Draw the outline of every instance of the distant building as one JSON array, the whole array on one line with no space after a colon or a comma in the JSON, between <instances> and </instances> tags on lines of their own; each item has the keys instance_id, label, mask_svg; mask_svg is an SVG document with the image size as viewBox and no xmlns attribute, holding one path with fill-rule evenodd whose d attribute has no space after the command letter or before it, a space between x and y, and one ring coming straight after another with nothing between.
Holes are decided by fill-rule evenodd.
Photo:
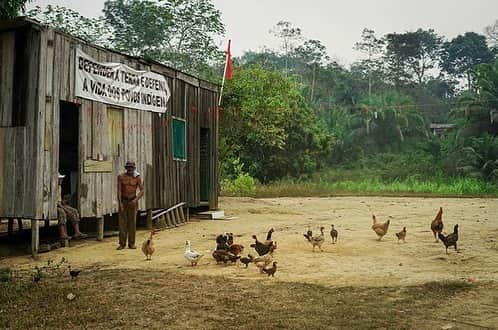
<instances>
[{"instance_id":1,"label":"distant building","mask_svg":"<svg viewBox=\"0 0 498 330\"><path fill-rule=\"evenodd\" d=\"M442 136L447 135L449 131L455 127L455 124L441 124L431 123L430 125L431 133L432 131L433 135Z\"/></svg>"}]
</instances>

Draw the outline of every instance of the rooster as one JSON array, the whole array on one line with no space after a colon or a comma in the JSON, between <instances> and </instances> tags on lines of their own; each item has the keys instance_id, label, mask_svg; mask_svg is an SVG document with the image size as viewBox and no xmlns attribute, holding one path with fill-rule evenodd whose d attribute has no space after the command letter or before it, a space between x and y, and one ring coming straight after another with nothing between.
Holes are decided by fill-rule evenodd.
<instances>
[{"instance_id":1,"label":"rooster","mask_svg":"<svg viewBox=\"0 0 498 330\"><path fill-rule=\"evenodd\" d=\"M435 218L431 223L431 229L434 235L435 240L436 244L438 241L437 234L438 234L442 233L443 227L444 227L442 219L443 210L441 206Z\"/></svg>"},{"instance_id":2,"label":"rooster","mask_svg":"<svg viewBox=\"0 0 498 330\"><path fill-rule=\"evenodd\" d=\"M264 244L269 245L271 245L273 241L272 240L272 235L274 231L274 229L272 228L268 231L267 235L266 240Z\"/></svg>"},{"instance_id":3,"label":"rooster","mask_svg":"<svg viewBox=\"0 0 498 330\"><path fill-rule=\"evenodd\" d=\"M379 237L378 240L379 242L382 238L382 237L386 235L389 227L390 221L391 220L388 220L384 223L377 223L377 219L376 219L375 215L372 215L373 222L372 229L378 236Z\"/></svg>"},{"instance_id":4,"label":"rooster","mask_svg":"<svg viewBox=\"0 0 498 330\"><path fill-rule=\"evenodd\" d=\"M149 238L144 241L142 245L142 251L146 257L146 260L151 260L151 257L155 250L152 239L154 234L154 231L151 231L150 234Z\"/></svg>"},{"instance_id":5,"label":"rooster","mask_svg":"<svg viewBox=\"0 0 498 330\"><path fill-rule=\"evenodd\" d=\"M319 236L313 237L311 231L309 231L305 234L303 234L304 236L313 247L313 251L315 251L315 248L317 245L321 252L322 251L323 251L321 247L325 240L324 235L324 229L326 229L322 226L323 227L320 227L321 234Z\"/></svg>"},{"instance_id":6,"label":"rooster","mask_svg":"<svg viewBox=\"0 0 498 330\"><path fill-rule=\"evenodd\" d=\"M255 241L255 243L250 245L250 247L252 247L255 249L259 256L265 255L266 254L270 251L270 248L275 245L275 242L271 241L270 240L270 244L266 244L259 241L258 240L256 235L252 235L252 237Z\"/></svg>"},{"instance_id":7,"label":"rooster","mask_svg":"<svg viewBox=\"0 0 498 330\"><path fill-rule=\"evenodd\" d=\"M457 223L454 227L454 232L446 236L445 236L441 233L438 234L439 239L442 241L446 248L446 254L448 254L448 247L453 246L454 246L455 251L459 252L458 251L457 249L458 233L458 225Z\"/></svg>"}]
</instances>

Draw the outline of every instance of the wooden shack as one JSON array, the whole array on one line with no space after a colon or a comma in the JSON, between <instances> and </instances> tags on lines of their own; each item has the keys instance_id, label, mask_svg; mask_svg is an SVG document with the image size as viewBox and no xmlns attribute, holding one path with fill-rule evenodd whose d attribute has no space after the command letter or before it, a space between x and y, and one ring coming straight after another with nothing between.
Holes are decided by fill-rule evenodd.
<instances>
[{"instance_id":1,"label":"wooden shack","mask_svg":"<svg viewBox=\"0 0 498 330\"><path fill-rule=\"evenodd\" d=\"M83 218L96 218L102 230L104 216L118 213L116 176L123 172L126 159L134 160L144 180L146 192L139 204L139 210L162 210L183 202L186 208L194 208L204 205L216 210L218 202L217 143L218 139L218 86L152 61L126 55L96 46L28 19L21 18L0 23L0 219L30 219L32 226L32 248L35 255L38 247L39 221L56 219L57 179L59 171L66 176L62 193L71 195ZM77 52L85 54L98 63L124 64L126 67L159 75L167 85L168 97L151 101L165 107L165 111L149 111L80 97L76 81L79 74ZM165 89L160 83L155 85L159 89Z\"/></svg>"}]
</instances>

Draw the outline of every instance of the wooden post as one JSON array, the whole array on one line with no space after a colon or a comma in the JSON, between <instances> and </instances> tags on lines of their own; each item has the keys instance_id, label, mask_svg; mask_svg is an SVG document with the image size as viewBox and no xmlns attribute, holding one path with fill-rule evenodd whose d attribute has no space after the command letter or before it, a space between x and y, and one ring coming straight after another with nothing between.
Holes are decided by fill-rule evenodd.
<instances>
[{"instance_id":1,"label":"wooden post","mask_svg":"<svg viewBox=\"0 0 498 330\"><path fill-rule=\"evenodd\" d=\"M188 206L186 209L186 221L189 222L190 221L190 217L189 210L190 210Z\"/></svg>"},{"instance_id":2,"label":"wooden post","mask_svg":"<svg viewBox=\"0 0 498 330\"><path fill-rule=\"evenodd\" d=\"M149 230L151 230L153 225L152 218L152 209L148 209L147 211L146 220L146 228Z\"/></svg>"},{"instance_id":3,"label":"wooden post","mask_svg":"<svg viewBox=\"0 0 498 330\"><path fill-rule=\"evenodd\" d=\"M97 241L102 241L104 236L104 220L103 216L101 216L96 218L97 234Z\"/></svg>"},{"instance_id":4,"label":"wooden post","mask_svg":"<svg viewBox=\"0 0 498 330\"><path fill-rule=\"evenodd\" d=\"M18 224L18 232L22 232L23 230L23 220L22 218L18 218L17 220Z\"/></svg>"},{"instance_id":5,"label":"wooden post","mask_svg":"<svg viewBox=\"0 0 498 330\"><path fill-rule=\"evenodd\" d=\"M9 217L8 222L8 236L10 237L13 233L13 227L14 219L10 219Z\"/></svg>"},{"instance_id":6,"label":"wooden post","mask_svg":"<svg viewBox=\"0 0 498 330\"><path fill-rule=\"evenodd\" d=\"M31 221L31 248L32 255L35 260L38 256L39 244L39 225L37 220L33 219Z\"/></svg>"}]
</instances>

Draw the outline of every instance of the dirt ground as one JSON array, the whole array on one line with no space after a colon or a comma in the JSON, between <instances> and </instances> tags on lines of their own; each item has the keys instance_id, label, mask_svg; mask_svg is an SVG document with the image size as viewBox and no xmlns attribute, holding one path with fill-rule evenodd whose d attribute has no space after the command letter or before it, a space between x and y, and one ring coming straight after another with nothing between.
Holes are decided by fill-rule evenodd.
<instances>
[{"instance_id":1,"label":"dirt ground","mask_svg":"<svg viewBox=\"0 0 498 330\"><path fill-rule=\"evenodd\" d=\"M151 261L146 261L140 250L116 250L117 238L107 239L103 242L79 241L74 246L39 255L41 260L34 261L28 256L3 259L1 263L14 269L32 269L36 265L46 264L48 259L59 260L63 256L75 267L83 269L80 281L52 281L48 279L34 291L19 289L22 294L6 294L6 327L23 328L42 325L57 329L61 319L56 310L78 313L76 324L101 328L165 328L219 328L221 320L228 328L247 329L257 327L264 320L263 328L316 329L320 328L467 329L495 329L498 321L498 199L454 199L371 197L339 197L334 198L280 198L274 199L222 198L220 206L232 220L197 220L178 228L158 232L154 239L156 250ZM236 242L246 246L244 254L256 252L250 247L252 233L262 240L271 226L276 230L272 238L278 243L275 258L278 262L278 270L274 279L261 275L252 264L248 267L217 265L211 256L217 233L234 232ZM459 254L452 249L447 256L442 243L435 243L429 225L441 205L444 211L445 232L451 232L455 223L460 227ZM314 251L302 235L308 228L316 232L322 224L326 229L326 241L322 252ZM10 317L12 311L17 310L23 301L33 301L42 307L36 315L26 319ZM183 257L184 245L188 238L194 249L206 254L197 267L191 267ZM373 212L381 222L391 219L389 232L380 243L371 228ZM77 290L79 297L75 305L69 306L61 299L70 288ZM329 234L331 223L339 232L339 242L332 245ZM398 243L395 234L407 226L407 243ZM124 316L117 301L123 299L130 308ZM248 296L265 302L263 306L249 304ZM140 230L137 241L139 246L149 233ZM149 296L154 298L154 304L137 305L135 301L150 301ZM93 298L101 302L105 308L95 308ZM49 295L54 304L44 305ZM460 289L460 283L471 286ZM187 312L181 306L190 306ZM126 298L119 295L126 291ZM353 314L361 317L350 319Z\"/></svg>"},{"instance_id":2,"label":"dirt ground","mask_svg":"<svg viewBox=\"0 0 498 330\"><path fill-rule=\"evenodd\" d=\"M237 217L232 220L204 220L173 229L159 232L154 239L156 251L151 261L145 261L140 249L116 251L117 239L107 239L102 243L92 241L78 242L76 246L57 250L41 256L41 263L49 258L58 259L63 256L79 267L98 265L103 268L134 268L172 270L183 273L249 279L263 279L255 268L227 267L216 265L210 253L215 247L215 235L227 231L236 234L235 242L245 245L244 254L256 252L248 246L253 242L250 235L255 234L263 241L268 229L272 227L276 230L272 238L278 243L275 258L278 262L278 272L276 276L279 281L298 282L331 286L369 286L374 287L415 285L431 281L463 279L471 281L498 281L498 199L445 199L366 197L340 197L335 198L280 198L274 199L222 198L220 205L227 215ZM443 218L446 233L452 231L454 224L459 224L459 254L451 248L447 256L442 243L435 243L430 228L430 223L441 205L444 211ZM322 224L325 228L327 242L323 246L323 252L314 252L302 234L309 228L316 232ZM197 267L190 267L183 256L184 246L186 239L191 240L193 249L206 254ZM371 227L371 216L373 212L381 223L390 218L391 222L388 234L379 242ZM35 262L28 257L16 257L1 261L16 267L32 266ZM338 244L332 244L329 236L330 224L334 224L339 233ZM398 243L394 233L407 226L406 243ZM149 233L141 230L137 235L138 246Z\"/></svg>"}]
</instances>

